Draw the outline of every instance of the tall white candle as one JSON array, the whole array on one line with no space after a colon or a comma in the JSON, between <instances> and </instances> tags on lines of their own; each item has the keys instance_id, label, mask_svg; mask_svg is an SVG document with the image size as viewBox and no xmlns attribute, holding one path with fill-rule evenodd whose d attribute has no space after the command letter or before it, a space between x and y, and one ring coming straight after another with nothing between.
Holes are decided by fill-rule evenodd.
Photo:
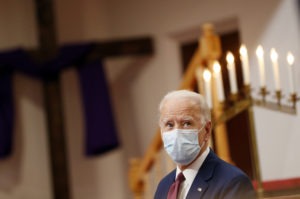
<instances>
[{"instance_id":1,"label":"tall white candle","mask_svg":"<svg viewBox=\"0 0 300 199\"><path fill-rule=\"evenodd\" d=\"M280 78L279 74L278 61L278 54L274 48L272 48L270 52L270 55L273 67L274 74L275 88L276 91L280 91L281 87L280 89Z\"/></svg>"},{"instance_id":2,"label":"tall white candle","mask_svg":"<svg viewBox=\"0 0 300 199\"><path fill-rule=\"evenodd\" d=\"M245 46L246 45L241 45L241 47L239 51L240 53L240 58L242 62L243 73L244 85L250 85L250 74L249 63L247 50Z\"/></svg>"},{"instance_id":3,"label":"tall white candle","mask_svg":"<svg viewBox=\"0 0 300 199\"><path fill-rule=\"evenodd\" d=\"M211 86L211 72L207 69L205 69L203 73L203 77L205 84L205 95L206 101L208 105L209 108L212 109L212 101Z\"/></svg>"},{"instance_id":4,"label":"tall white candle","mask_svg":"<svg viewBox=\"0 0 300 199\"><path fill-rule=\"evenodd\" d=\"M258 60L260 75L260 81L261 87L265 87L266 86L265 79L265 73L264 58L264 53L263 49L261 45L260 44L257 48L256 53Z\"/></svg>"},{"instance_id":5,"label":"tall white candle","mask_svg":"<svg viewBox=\"0 0 300 199\"><path fill-rule=\"evenodd\" d=\"M219 101L222 102L225 100L223 84L221 69L221 67L218 61L215 61L213 65L214 75L215 80L217 88L217 92Z\"/></svg>"},{"instance_id":6,"label":"tall white candle","mask_svg":"<svg viewBox=\"0 0 300 199\"><path fill-rule=\"evenodd\" d=\"M236 94L237 92L237 86L236 75L235 68L234 57L232 53L230 52L228 52L226 56L227 63L227 67L229 74L230 86L230 90L232 94Z\"/></svg>"},{"instance_id":7,"label":"tall white candle","mask_svg":"<svg viewBox=\"0 0 300 199\"><path fill-rule=\"evenodd\" d=\"M287 61L289 65L288 67L289 75L290 91L291 94L295 94L295 78L294 74L295 72L293 71L294 57L291 52L288 52L287 57Z\"/></svg>"}]
</instances>

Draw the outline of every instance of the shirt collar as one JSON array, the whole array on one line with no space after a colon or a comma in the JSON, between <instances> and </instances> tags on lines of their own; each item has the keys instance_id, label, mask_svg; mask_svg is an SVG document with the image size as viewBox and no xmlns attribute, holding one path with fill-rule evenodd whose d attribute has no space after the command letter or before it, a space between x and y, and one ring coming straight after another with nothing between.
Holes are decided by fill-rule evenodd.
<instances>
[{"instance_id":1,"label":"shirt collar","mask_svg":"<svg viewBox=\"0 0 300 199\"><path fill-rule=\"evenodd\" d=\"M209 147L207 147L205 151L190 165L183 171L181 171L179 167L177 165L176 173L176 177L180 172L183 172L184 175L186 180L185 179L186 183L187 183L191 185L199 170L210 151Z\"/></svg>"}]
</instances>

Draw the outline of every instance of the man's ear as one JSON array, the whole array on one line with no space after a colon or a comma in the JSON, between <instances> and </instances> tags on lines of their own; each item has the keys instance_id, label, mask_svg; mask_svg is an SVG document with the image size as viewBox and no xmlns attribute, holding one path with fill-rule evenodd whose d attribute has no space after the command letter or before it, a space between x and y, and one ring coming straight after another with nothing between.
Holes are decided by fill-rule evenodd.
<instances>
[{"instance_id":1,"label":"man's ear","mask_svg":"<svg viewBox=\"0 0 300 199\"><path fill-rule=\"evenodd\" d=\"M207 142L210 138L212 129L212 125L211 121L207 121L205 127L205 139Z\"/></svg>"}]
</instances>

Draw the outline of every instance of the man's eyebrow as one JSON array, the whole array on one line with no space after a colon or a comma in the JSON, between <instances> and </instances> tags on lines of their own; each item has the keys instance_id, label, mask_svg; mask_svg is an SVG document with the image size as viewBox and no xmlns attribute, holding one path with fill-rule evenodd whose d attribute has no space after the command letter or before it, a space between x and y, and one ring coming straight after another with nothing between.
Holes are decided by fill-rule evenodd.
<instances>
[{"instance_id":1,"label":"man's eyebrow","mask_svg":"<svg viewBox=\"0 0 300 199\"><path fill-rule=\"evenodd\" d=\"M166 117L165 118L161 118L160 121L161 122L165 123L166 122L170 120L170 118Z\"/></svg>"},{"instance_id":2,"label":"man's eyebrow","mask_svg":"<svg viewBox=\"0 0 300 199\"><path fill-rule=\"evenodd\" d=\"M194 117L190 116L186 116L182 117L182 120L194 120Z\"/></svg>"},{"instance_id":3,"label":"man's eyebrow","mask_svg":"<svg viewBox=\"0 0 300 199\"><path fill-rule=\"evenodd\" d=\"M176 119L179 121L195 121L195 118L191 116L184 116ZM160 123L163 123L164 124L172 120L172 119L168 117L165 117L160 119Z\"/></svg>"}]
</instances>

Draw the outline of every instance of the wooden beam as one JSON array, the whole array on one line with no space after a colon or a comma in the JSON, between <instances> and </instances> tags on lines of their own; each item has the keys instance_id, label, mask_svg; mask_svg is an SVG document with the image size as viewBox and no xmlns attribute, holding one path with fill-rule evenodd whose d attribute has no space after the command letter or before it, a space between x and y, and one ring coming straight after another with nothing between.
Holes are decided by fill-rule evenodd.
<instances>
[{"instance_id":1,"label":"wooden beam","mask_svg":"<svg viewBox=\"0 0 300 199\"><path fill-rule=\"evenodd\" d=\"M54 199L70 199L69 176L68 163L67 158L64 125L62 113L62 104L61 93L59 83L59 74L56 74L46 81L44 81L44 98L45 102L47 119L49 148L50 155L52 183L53 193ZM55 21L53 9L54 6L52 0L35 0L36 17L37 21L39 41L39 61L48 60L55 57L57 50L57 43L55 25Z\"/></svg>"},{"instance_id":2,"label":"wooden beam","mask_svg":"<svg viewBox=\"0 0 300 199\"><path fill-rule=\"evenodd\" d=\"M57 51L58 45L57 46L56 29L55 21L54 17L53 4L52 0L35 0L35 8L37 23L38 34L39 48L36 50L40 56L43 60L48 59L54 57Z\"/></svg>"},{"instance_id":3,"label":"wooden beam","mask_svg":"<svg viewBox=\"0 0 300 199\"><path fill-rule=\"evenodd\" d=\"M152 38L148 37L141 37L139 38L132 38L113 40L109 41L97 42L92 51L90 54L91 57L106 58L110 57L123 56L137 56L148 55L152 55L154 51Z\"/></svg>"},{"instance_id":4,"label":"wooden beam","mask_svg":"<svg viewBox=\"0 0 300 199\"><path fill-rule=\"evenodd\" d=\"M148 36L143 36L135 38L124 38L115 40L97 41L92 45L91 50L88 54L86 58L86 62L97 60L102 60L108 58L123 56L150 56L154 54L154 47L153 43L154 43L152 38ZM36 61L41 62L45 61L43 57L44 52L40 50L32 49L28 51L31 57ZM49 54L49 58L54 57L57 53L56 49Z\"/></svg>"}]
</instances>

